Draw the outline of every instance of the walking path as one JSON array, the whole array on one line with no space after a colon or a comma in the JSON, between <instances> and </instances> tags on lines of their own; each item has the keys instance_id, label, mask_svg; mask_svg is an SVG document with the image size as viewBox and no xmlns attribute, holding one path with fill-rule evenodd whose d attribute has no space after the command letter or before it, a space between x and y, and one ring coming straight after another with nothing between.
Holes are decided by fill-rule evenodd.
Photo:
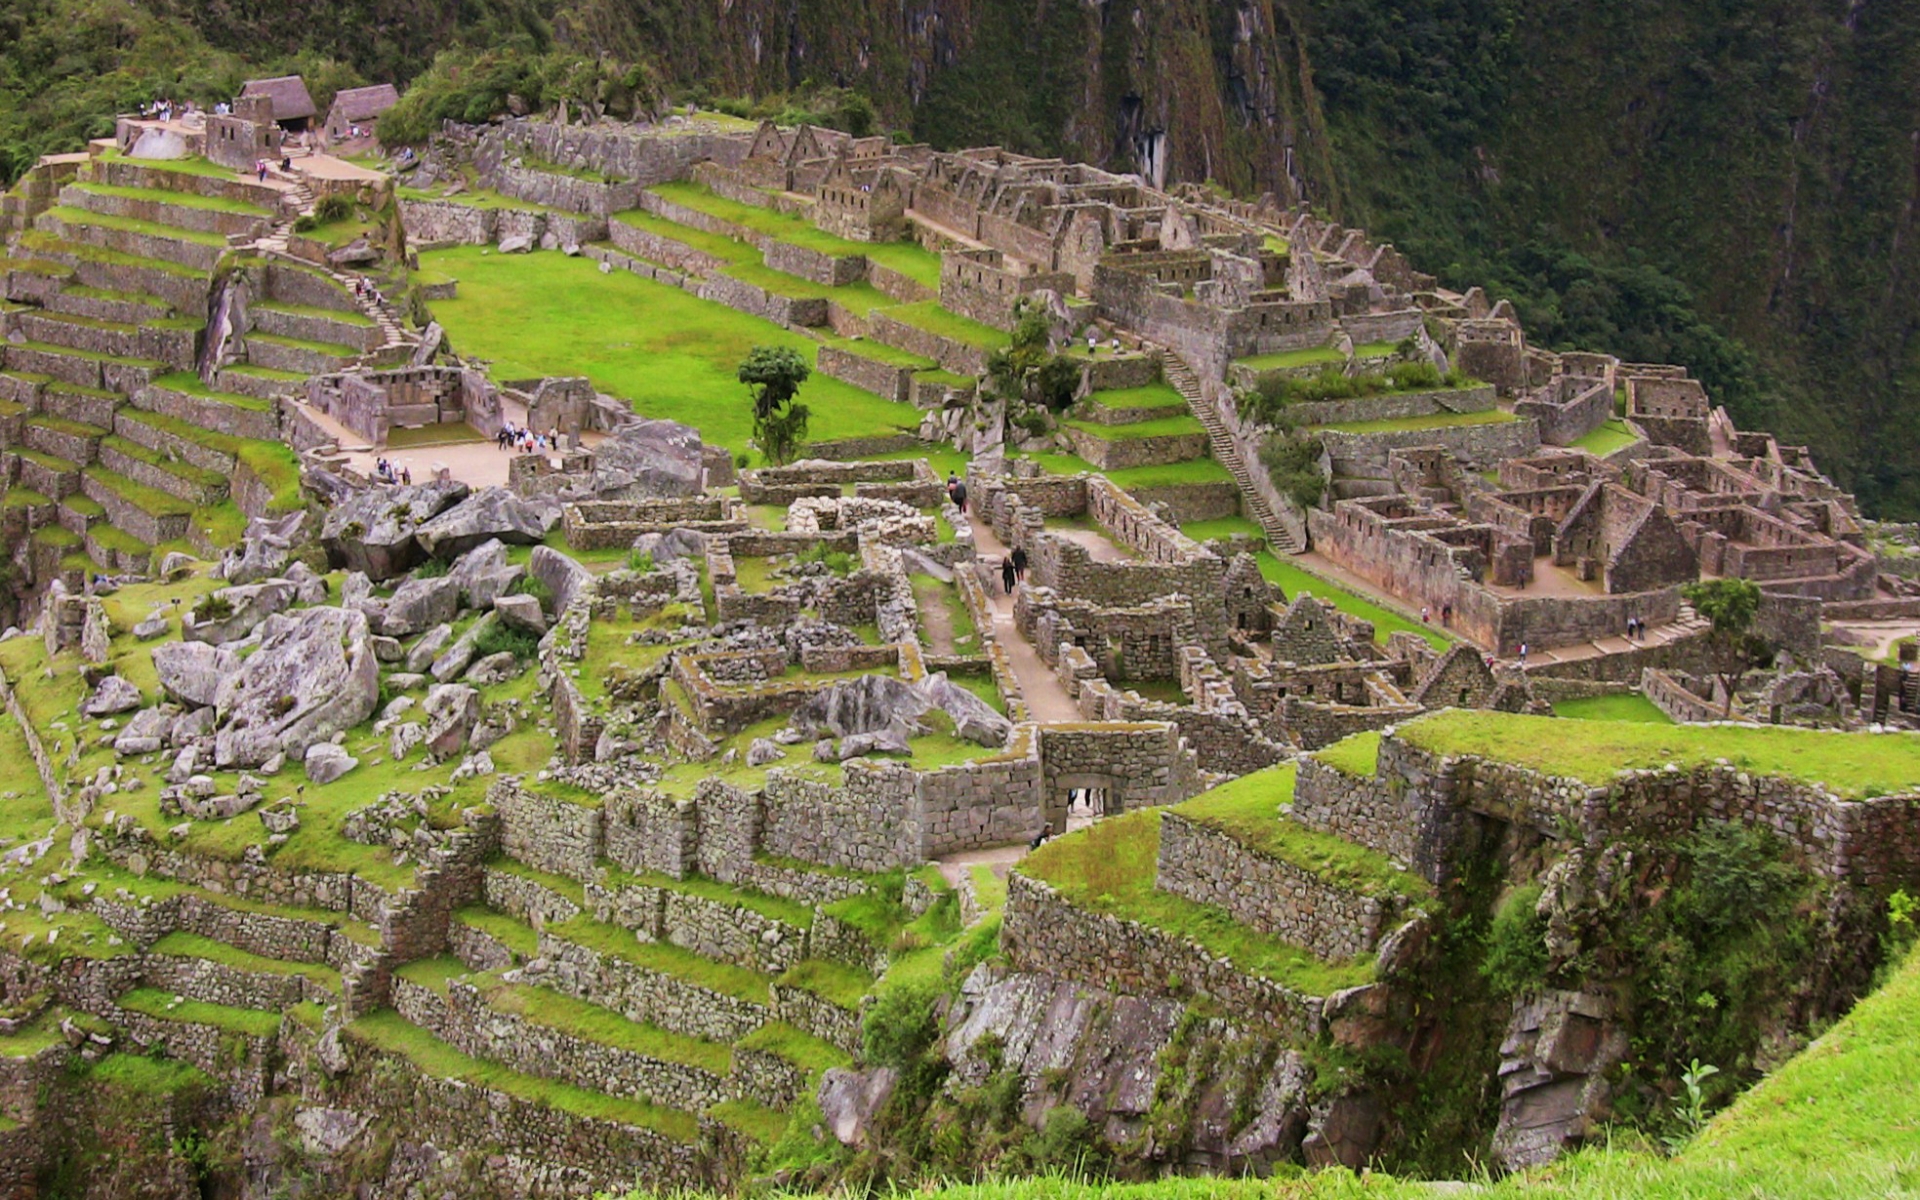
<instances>
[{"instance_id":1,"label":"walking path","mask_svg":"<svg viewBox=\"0 0 1920 1200\"><path fill-rule=\"evenodd\" d=\"M1071 722L1081 720L1079 709L1055 673L1021 632L1014 619L1014 597L1003 593L997 573L998 565L1010 552L985 521L970 521L973 540L979 560L992 565L992 576L987 592L993 611L994 635L1006 651L1010 665L1020 685L1032 719L1037 722Z\"/></svg>"}]
</instances>

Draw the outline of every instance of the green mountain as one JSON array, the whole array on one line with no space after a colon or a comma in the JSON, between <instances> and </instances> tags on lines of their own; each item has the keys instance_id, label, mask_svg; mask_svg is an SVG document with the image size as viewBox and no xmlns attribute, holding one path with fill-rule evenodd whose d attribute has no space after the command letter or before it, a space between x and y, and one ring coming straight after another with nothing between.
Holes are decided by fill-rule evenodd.
<instances>
[{"instance_id":1,"label":"green mountain","mask_svg":"<svg viewBox=\"0 0 1920 1200\"><path fill-rule=\"evenodd\" d=\"M101 129L108 113L158 94L218 96L251 69L303 69L329 89L362 78L412 79L447 47L600 53L649 63L660 81L715 98L844 86L869 96L883 123L941 146L989 143L1304 200L1394 242L1445 281L1512 296L1536 341L1688 363L1745 424L1809 443L1822 461L1882 516L1920 517L1920 453L1902 433L1920 419L1920 307L1911 284L1920 265L1920 7L1893 0L1632 0L1603 6L1569 0L800 0L308 0L296 14L267 1L20 0L0 13L0 173Z\"/></svg>"}]
</instances>

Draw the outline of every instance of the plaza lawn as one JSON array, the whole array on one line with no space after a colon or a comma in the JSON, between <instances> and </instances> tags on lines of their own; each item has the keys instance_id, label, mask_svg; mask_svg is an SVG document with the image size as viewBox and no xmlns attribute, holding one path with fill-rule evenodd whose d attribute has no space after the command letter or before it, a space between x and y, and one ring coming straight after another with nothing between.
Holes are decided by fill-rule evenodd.
<instances>
[{"instance_id":1,"label":"plaza lawn","mask_svg":"<svg viewBox=\"0 0 1920 1200\"><path fill-rule=\"evenodd\" d=\"M822 231L805 218L719 196L698 183L674 182L654 185L650 190L673 203L728 221L758 234L827 255L841 257L860 256L936 290L940 284L941 257L912 241L885 243L854 242Z\"/></svg>"},{"instance_id":2,"label":"plaza lawn","mask_svg":"<svg viewBox=\"0 0 1920 1200\"><path fill-rule=\"evenodd\" d=\"M1571 446L1599 457L1605 457L1639 441L1621 419L1611 419L1574 442Z\"/></svg>"},{"instance_id":3,"label":"plaza lawn","mask_svg":"<svg viewBox=\"0 0 1920 1200\"><path fill-rule=\"evenodd\" d=\"M1595 721L1633 722L1664 725L1673 724L1671 718L1650 700L1640 693L1624 693L1561 701L1553 704L1553 711L1558 717Z\"/></svg>"},{"instance_id":4,"label":"plaza lawn","mask_svg":"<svg viewBox=\"0 0 1920 1200\"><path fill-rule=\"evenodd\" d=\"M433 303L434 316L464 353L491 360L494 377L505 379L550 375L586 375L602 391L628 399L643 416L681 421L699 429L706 440L737 452L749 448L751 409L747 388L735 378L738 365L755 345L792 346L812 362L817 342L726 307L623 271L602 276L592 261L555 254L499 255L465 247L422 254L424 265L460 279L459 298ZM815 441L888 434L918 428L918 414L911 406L890 402L816 372L803 387L799 398L812 410L810 438Z\"/></svg>"},{"instance_id":5,"label":"plaza lawn","mask_svg":"<svg viewBox=\"0 0 1920 1200\"><path fill-rule=\"evenodd\" d=\"M1628 722L1582 721L1575 738L1560 719L1448 709L1403 726L1399 735L1411 744L1446 755L1472 754L1598 785L1608 784L1621 769L1659 769L1671 763L1684 770L1725 760L1741 771L1820 783L1845 799L1908 793L1920 786L1920 733L1841 733L1780 727L1679 726Z\"/></svg>"}]
</instances>

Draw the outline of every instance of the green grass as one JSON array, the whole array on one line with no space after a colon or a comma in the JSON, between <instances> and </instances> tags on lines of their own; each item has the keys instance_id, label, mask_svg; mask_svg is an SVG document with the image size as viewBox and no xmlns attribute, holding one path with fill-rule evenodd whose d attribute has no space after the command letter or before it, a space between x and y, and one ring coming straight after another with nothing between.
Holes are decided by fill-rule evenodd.
<instances>
[{"instance_id":1,"label":"green grass","mask_svg":"<svg viewBox=\"0 0 1920 1200\"><path fill-rule=\"evenodd\" d=\"M678 978L719 993L758 1004L766 1004L769 999L767 976L742 968L714 961L670 944L640 942L630 931L582 916L571 921L550 927L550 932L556 936L600 953L610 955L640 967Z\"/></svg>"},{"instance_id":2,"label":"green grass","mask_svg":"<svg viewBox=\"0 0 1920 1200\"><path fill-rule=\"evenodd\" d=\"M1307 348L1234 360L1236 364L1258 371L1305 367L1323 364L1344 364L1347 357L1334 347L1323 346Z\"/></svg>"},{"instance_id":3,"label":"green grass","mask_svg":"<svg viewBox=\"0 0 1920 1200\"><path fill-rule=\"evenodd\" d=\"M88 1079L101 1085L159 1097L172 1097L192 1090L213 1088L214 1080L190 1064L144 1055L123 1052L108 1055L84 1070Z\"/></svg>"},{"instance_id":4,"label":"green grass","mask_svg":"<svg viewBox=\"0 0 1920 1200\"><path fill-rule=\"evenodd\" d=\"M698 1137L697 1122L692 1115L514 1072L499 1064L470 1058L387 1009L358 1018L346 1028L351 1036L383 1051L403 1057L425 1075L456 1080L506 1093L520 1100L583 1117L620 1123L650 1130L686 1144Z\"/></svg>"},{"instance_id":5,"label":"green grass","mask_svg":"<svg viewBox=\"0 0 1920 1200\"><path fill-rule=\"evenodd\" d=\"M75 242L38 231L30 231L21 235L21 245L42 254L61 254L96 263L151 270L184 278L207 279L208 272L171 261L130 254L87 243Z\"/></svg>"},{"instance_id":6,"label":"green grass","mask_svg":"<svg viewBox=\"0 0 1920 1200\"><path fill-rule=\"evenodd\" d=\"M1147 421L1116 425L1105 425L1087 421L1069 420L1062 424L1106 441L1128 441L1156 437L1204 435L1205 427L1190 413Z\"/></svg>"},{"instance_id":7,"label":"green grass","mask_svg":"<svg viewBox=\"0 0 1920 1200\"><path fill-rule=\"evenodd\" d=\"M96 156L104 161L124 163L151 170L229 180L237 180L241 173L199 157L165 160L135 159L113 149Z\"/></svg>"},{"instance_id":8,"label":"green grass","mask_svg":"<svg viewBox=\"0 0 1920 1200\"><path fill-rule=\"evenodd\" d=\"M814 1073L850 1063L850 1056L832 1044L784 1023L770 1022L736 1043L736 1049L757 1051L772 1054L810 1073Z\"/></svg>"},{"instance_id":9,"label":"green grass","mask_svg":"<svg viewBox=\"0 0 1920 1200\"><path fill-rule=\"evenodd\" d=\"M85 182L78 182L72 185L79 192L137 200L150 201L187 208L256 217L265 219L273 215L264 207L253 203L170 189L117 186Z\"/></svg>"},{"instance_id":10,"label":"green grass","mask_svg":"<svg viewBox=\"0 0 1920 1200\"><path fill-rule=\"evenodd\" d=\"M1753 728L1591 721L1582 723L1575 738L1559 719L1448 709L1402 726L1399 734L1412 745L1447 755L1473 754L1601 786L1610 782L1618 771L1631 768L1660 769L1671 763L1683 769L1711 765L1723 757L1737 770L1822 784L1845 799L1908 793L1920 786L1920 733L1841 733L1780 727Z\"/></svg>"},{"instance_id":11,"label":"green grass","mask_svg":"<svg viewBox=\"0 0 1920 1200\"><path fill-rule=\"evenodd\" d=\"M999 349L1008 343L1009 335L1002 331L954 313L931 301L887 309L885 315L915 328L970 346L985 350Z\"/></svg>"},{"instance_id":12,"label":"green grass","mask_svg":"<svg viewBox=\"0 0 1920 1200\"><path fill-rule=\"evenodd\" d=\"M119 356L110 354L87 351L71 347L39 342L27 341L13 344L20 348L70 358L110 363L125 366L158 369L164 369L165 365L155 360Z\"/></svg>"},{"instance_id":13,"label":"green grass","mask_svg":"<svg viewBox=\"0 0 1920 1200\"><path fill-rule=\"evenodd\" d=\"M538 935L533 929L510 916L482 906L476 905L457 910L454 915L455 919L465 925L489 936L501 943L521 958L530 960L538 955Z\"/></svg>"},{"instance_id":14,"label":"green grass","mask_svg":"<svg viewBox=\"0 0 1920 1200\"><path fill-rule=\"evenodd\" d=\"M331 321L363 328L371 328L375 323L361 311L274 301L266 302L256 302L251 306L255 310L265 310Z\"/></svg>"},{"instance_id":15,"label":"green grass","mask_svg":"<svg viewBox=\"0 0 1920 1200\"><path fill-rule=\"evenodd\" d=\"M914 242L882 243L856 242L823 232L805 218L721 197L695 182L673 182L656 185L650 190L673 203L725 220L754 232L796 246L837 257L864 257L936 290L939 285L940 257Z\"/></svg>"},{"instance_id":16,"label":"green grass","mask_svg":"<svg viewBox=\"0 0 1920 1200\"><path fill-rule=\"evenodd\" d=\"M625 885L649 887L700 898L722 906L743 909L799 929L811 928L814 917L813 908L797 902L751 890L732 886L713 879L691 875L681 879L651 872L636 874L609 867L604 883L610 887Z\"/></svg>"},{"instance_id":17,"label":"green grass","mask_svg":"<svg viewBox=\"0 0 1920 1200\"><path fill-rule=\"evenodd\" d=\"M745 242L681 225L637 209L615 214L612 219L635 228L680 242L690 248L730 264L752 264L760 262L761 256L757 248Z\"/></svg>"},{"instance_id":18,"label":"green grass","mask_svg":"<svg viewBox=\"0 0 1920 1200\"><path fill-rule=\"evenodd\" d=\"M812 362L818 344L801 335L625 271L602 276L590 261L557 255L481 256L477 247L423 254L427 264L461 278L459 298L433 303L434 314L465 353L491 359L493 376L506 379L552 374L588 376L601 391L627 398L645 416L678 420L699 428L707 441L736 451L748 448L752 421L748 390L736 380L738 365L755 345L789 346ZM809 436L815 441L888 434L918 427L919 415L911 406L891 402L815 372L799 394L813 414Z\"/></svg>"},{"instance_id":19,"label":"green grass","mask_svg":"<svg viewBox=\"0 0 1920 1200\"><path fill-rule=\"evenodd\" d=\"M586 1041L607 1045L655 1060L689 1066L724 1076L732 1071L732 1052L727 1046L678 1034L647 1024L635 1022L615 1012L559 992L523 984L503 982L489 975L473 980L493 1008Z\"/></svg>"},{"instance_id":20,"label":"green grass","mask_svg":"<svg viewBox=\"0 0 1920 1200\"><path fill-rule=\"evenodd\" d=\"M1377 731L1364 731L1349 736L1316 752L1314 758L1351 776L1370 778L1376 774L1378 753L1381 734Z\"/></svg>"},{"instance_id":21,"label":"green grass","mask_svg":"<svg viewBox=\"0 0 1920 1200\"><path fill-rule=\"evenodd\" d=\"M155 222L113 216L62 206L56 206L47 212L69 229L84 226L89 226L224 249L228 244L223 235L194 231Z\"/></svg>"},{"instance_id":22,"label":"green grass","mask_svg":"<svg viewBox=\"0 0 1920 1200\"><path fill-rule=\"evenodd\" d=\"M1421 878L1395 866L1387 857L1341 838L1305 828L1283 812L1292 803L1296 773L1294 766L1289 764L1251 773L1174 807L1173 811L1200 824L1221 831L1243 845L1302 869L1335 886L1370 895L1395 895L1424 900L1432 891Z\"/></svg>"},{"instance_id":23,"label":"green grass","mask_svg":"<svg viewBox=\"0 0 1920 1200\"><path fill-rule=\"evenodd\" d=\"M1109 480L1123 489L1131 490L1215 483L1232 483L1232 477L1225 467L1211 457L1203 456L1174 463L1118 469L1104 472Z\"/></svg>"},{"instance_id":24,"label":"green grass","mask_svg":"<svg viewBox=\"0 0 1920 1200\"><path fill-rule=\"evenodd\" d=\"M1095 391L1090 397L1093 403L1112 409L1170 408L1186 409L1186 400L1175 388L1164 382L1158 382L1141 387Z\"/></svg>"},{"instance_id":25,"label":"green grass","mask_svg":"<svg viewBox=\"0 0 1920 1200\"><path fill-rule=\"evenodd\" d=\"M1666 713L1641 693L1633 692L1560 701L1551 706L1558 717L1595 721L1637 722L1661 725L1669 725L1673 723Z\"/></svg>"},{"instance_id":26,"label":"green grass","mask_svg":"<svg viewBox=\"0 0 1920 1200\"><path fill-rule=\"evenodd\" d=\"M820 343L856 356L880 362L892 366L913 368L917 374L928 373L934 365L932 361L909 352L868 338L854 339L841 337L822 331L815 331Z\"/></svg>"},{"instance_id":27,"label":"green grass","mask_svg":"<svg viewBox=\"0 0 1920 1200\"><path fill-rule=\"evenodd\" d=\"M64 1041L58 1022L51 1014L43 1014L32 1023L14 1033L0 1036L0 1058L19 1059L29 1058L54 1045Z\"/></svg>"},{"instance_id":28,"label":"green grass","mask_svg":"<svg viewBox=\"0 0 1920 1200\"><path fill-rule=\"evenodd\" d=\"M978 864L969 868L969 876L972 884L977 905L989 912L998 912L1004 909L1007 897L1007 883L1003 877L995 873L993 866L989 864Z\"/></svg>"},{"instance_id":29,"label":"green grass","mask_svg":"<svg viewBox=\"0 0 1920 1200\"><path fill-rule=\"evenodd\" d=\"M1630 431L1622 419L1610 419L1597 428L1573 442L1572 447L1600 457L1605 457L1638 442L1639 438Z\"/></svg>"},{"instance_id":30,"label":"green grass","mask_svg":"<svg viewBox=\"0 0 1920 1200\"><path fill-rule=\"evenodd\" d=\"M283 1017L278 1013L189 1000L174 1004L171 995L159 989L138 988L119 997L119 1007L163 1020L209 1025L231 1032L254 1037L272 1037L277 1034Z\"/></svg>"},{"instance_id":31,"label":"green grass","mask_svg":"<svg viewBox=\"0 0 1920 1200\"><path fill-rule=\"evenodd\" d=\"M182 371L157 377L152 381L155 387L258 412L272 411L272 402L241 394L219 391L206 385L197 374ZM301 379L306 378L297 374L237 364L223 369L274 378ZM225 439L236 449L243 439L230 439L213 431L201 430L195 440L206 441L208 445L221 446L220 441L207 441L208 438ZM199 428L188 423L173 421L173 427L194 430Z\"/></svg>"},{"instance_id":32,"label":"green grass","mask_svg":"<svg viewBox=\"0 0 1920 1200\"><path fill-rule=\"evenodd\" d=\"M1311 427L1317 430L1357 434L1370 434L1466 427L1511 423L1520 419L1512 413L1496 409L1483 411L1436 413L1417 416L1370 421L1347 422Z\"/></svg>"},{"instance_id":33,"label":"green grass","mask_svg":"<svg viewBox=\"0 0 1920 1200\"><path fill-rule=\"evenodd\" d=\"M1258 523L1249 518L1237 516L1210 520L1183 523L1179 528L1186 536L1200 542L1229 538L1236 534L1243 534L1265 544L1265 534Z\"/></svg>"},{"instance_id":34,"label":"green grass","mask_svg":"<svg viewBox=\"0 0 1920 1200\"><path fill-rule=\"evenodd\" d=\"M14 486L5 493L4 507L12 508L42 506L53 503L51 498L33 490ZM83 496L77 497L98 510L98 504Z\"/></svg>"},{"instance_id":35,"label":"green grass","mask_svg":"<svg viewBox=\"0 0 1920 1200\"><path fill-rule=\"evenodd\" d=\"M1232 920L1223 912L1156 889L1155 884L1160 836L1160 809L1146 809L1111 818L1045 843L1021 862L1020 872L1053 885L1064 898L1079 907L1133 921L1203 947L1209 954L1230 959L1238 970L1267 978L1310 995L1325 995L1372 979L1371 961L1362 959L1346 964L1327 964L1300 947L1256 932Z\"/></svg>"},{"instance_id":36,"label":"green grass","mask_svg":"<svg viewBox=\"0 0 1920 1200\"><path fill-rule=\"evenodd\" d=\"M1441 630L1390 610L1359 594L1310 572L1298 564L1291 556L1281 557L1263 550L1256 557L1264 578L1280 587L1289 601L1297 598L1302 591L1308 592L1350 616L1370 621L1374 624L1376 642L1384 645L1393 632L1410 632L1420 636L1437 649L1445 650L1453 641Z\"/></svg>"},{"instance_id":37,"label":"green grass","mask_svg":"<svg viewBox=\"0 0 1920 1200\"><path fill-rule=\"evenodd\" d=\"M779 983L812 993L843 1009L856 1010L873 985L871 978L864 973L846 965L819 959L809 959L797 963L777 979Z\"/></svg>"},{"instance_id":38,"label":"green grass","mask_svg":"<svg viewBox=\"0 0 1920 1200\"><path fill-rule=\"evenodd\" d=\"M88 466L85 472L87 476L144 512L154 516L185 515L194 510L191 503L97 466Z\"/></svg>"},{"instance_id":39,"label":"green grass","mask_svg":"<svg viewBox=\"0 0 1920 1200\"><path fill-rule=\"evenodd\" d=\"M151 953L208 960L243 972L301 976L334 991L339 991L340 981L338 972L325 965L286 961L262 956L189 932L175 931L164 936L149 947Z\"/></svg>"}]
</instances>

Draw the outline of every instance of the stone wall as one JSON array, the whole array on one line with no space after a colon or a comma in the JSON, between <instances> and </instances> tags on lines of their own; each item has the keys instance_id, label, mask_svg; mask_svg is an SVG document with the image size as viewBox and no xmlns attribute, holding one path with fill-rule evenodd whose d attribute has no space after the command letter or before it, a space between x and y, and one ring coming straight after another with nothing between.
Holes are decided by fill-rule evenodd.
<instances>
[{"instance_id":1,"label":"stone wall","mask_svg":"<svg viewBox=\"0 0 1920 1200\"><path fill-rule=\"evenodd\" d=\"M538 958L545 961L541 970L526 970L526 980L619 1012L629 1020L655 1025L688 1036L723 1042L738 1041L769 1020L769 1005L708 989L677 976L640 965L637 961L557 938L543 930L538 936Z\"/></svg>"},{"instance_id":2,"label":"stone wall","mask_svg":"<svg viewBox=\"0 0 1920 1200\"><path fill-rule=\"evenodd\" d=\"M1315 873L1242 844L1226 834L1172 812L1162 815L1156 887L1228 913L1236 922L1307 949L1324 960L1343 961L1373 952L1379 940L1403 919L1396 898L1373 896L1331 884Z\"/></svg>"},{"instance_id":3,"label":"stone wall","mask_svg":"<svg viewBox=\"0 0 1920 1200\"><path fill-rule=\"evenodd\" d=\"M602 843L602 810L599 806L528 792L515 777L506 777L489 788L488 799L499 815L501 848L510 856L531 867L580 880L593 879Z\"/></svg>"},{"instance_id":4,"label":"stone wall","mask_svg":"<svg viewBox=\"0 0 1920 1200\"><path fill-rule=\"evenodd\" d=\"M1013 970L1039 973L1121 993L1189 999L1201 996L1250 1020L1275 1026L1291 1038L1310 1039L1323 1029L1323 998L1303 995L1276 982L1245 973L1200 946L1138 923L1081 909L1065 900L1051 886L1015 871L1008 879L1008 894L1001 939L1002 952Z\"/></svg>"}]
</instances>

